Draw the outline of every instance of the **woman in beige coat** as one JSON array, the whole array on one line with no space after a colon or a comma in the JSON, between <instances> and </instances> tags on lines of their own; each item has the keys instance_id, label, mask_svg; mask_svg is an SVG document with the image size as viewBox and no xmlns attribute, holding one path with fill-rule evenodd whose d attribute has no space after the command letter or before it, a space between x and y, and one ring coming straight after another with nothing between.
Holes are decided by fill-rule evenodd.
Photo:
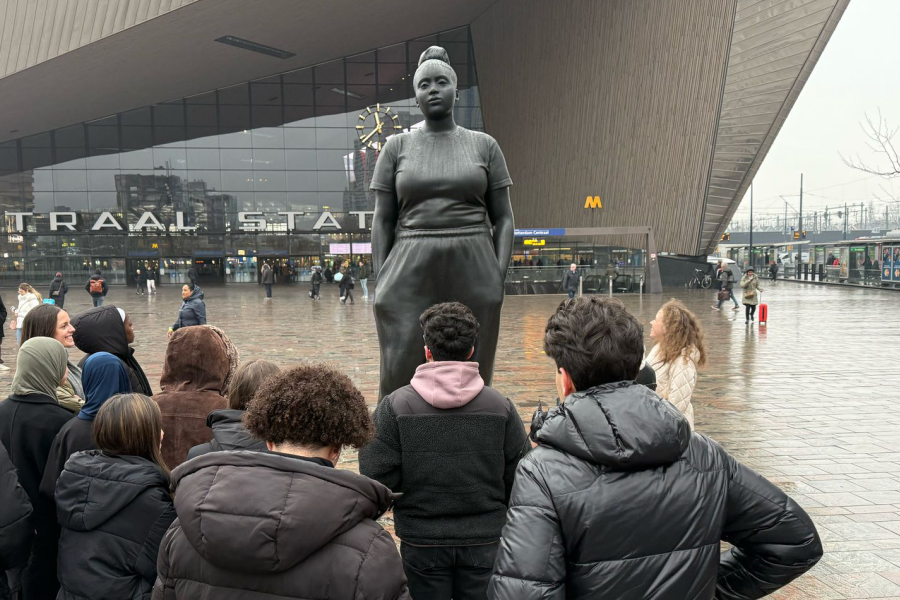
<instances>
[{"instance_id":1,"label":"woman in beige coat","mask_svg":"<svg viewBox=\"0 0 900 600\"><path fill-rule=\"evenodd\" d=\"M759 284L759 280L755 273L754 267L749 267L745 272L741 280L740 285L743 291L743 303L745 307L745 323L749 323L754 320L756 308L760 300L760 293L764 290Z\"/></svg>"},{"instance_id":2,"label":"woman in beige coat","mask_svg":"<svg viewBox=\"0 0 900 600\"><path fill-rule=\"evenodd\" d=\"M693 431L694 425L694 413L691 399L697 380L697 368L706 363L706 351L703 331L695 315L680 302L673 299L668 302L659 310L651 324L651 338L657 342L647 358L647 362L655 371L657 382L656 393L671 403L687 418Z\"/></svg>"}]
</instances>

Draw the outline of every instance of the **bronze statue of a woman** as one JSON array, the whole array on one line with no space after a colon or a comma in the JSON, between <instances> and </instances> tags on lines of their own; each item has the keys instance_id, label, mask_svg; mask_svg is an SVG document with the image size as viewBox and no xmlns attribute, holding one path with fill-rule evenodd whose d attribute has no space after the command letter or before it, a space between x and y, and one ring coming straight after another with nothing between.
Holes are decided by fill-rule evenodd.
<instances>
[{"instance_id":1,"label":"bronze statue of a woman","mask_svg":"<svg viewBox=\"0 0 900 600\"><path fill-rule=\"evenodd\" d=\"M511 255L514 227L509 191L511 181L503 155L496 141L489 135L457 126L452 111L458 98L457 78L444 48L433 46L422 53L414 79L416 102L425 118L424 127L390 137L378 157L370 189L376 190L376 206L372 230L373 263L378 276L374 309L381 354L379 399L403 386L408 385L424 357L419 315L435 303L461 301L473 311L481 326L473 357L486 384L491 383L498 336L505 277Z\"/></svg>"}]
</instances>

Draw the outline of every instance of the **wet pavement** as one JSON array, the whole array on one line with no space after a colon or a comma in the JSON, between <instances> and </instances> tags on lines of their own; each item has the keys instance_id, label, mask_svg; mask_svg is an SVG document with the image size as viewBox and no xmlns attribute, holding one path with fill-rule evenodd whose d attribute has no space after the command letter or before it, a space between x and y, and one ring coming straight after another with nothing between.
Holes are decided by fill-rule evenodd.
<instances>
[{"instance_id":1,"label":"wet pavement","mask_svg":"<svg viewBox=\"0 0 900 600\"><path fill-rule=\"evenodd\" d=\"M697 430L716 440L736 457L788 491L813 517L825 542L826 555L812 572L771 597L782 599L815 599L900 598L900 389L900 294L884 291L778 283L766 286L763 298L770 306L769 325L745 325L743 311L712 311L713 291L670 290L657 296L620 296L649 332L649 322L665 300L677 296L699 315L706 331L710 361L701 371L694 397ZM205 290L209 322L223 327L239 347L242 359L266 358L286 367L302 361L326 361L346 371L374 406L378 384L378 348L371 303L357 294L356 305L340 305L336 285L323 285L322 301L314 303L307 297L308 285L275 288L273 301L263 301L263 289L255 286L212 287ZM510 296L505 302L494 385L516 403L526 423L537 403L554 401L554 367L542 350L543 327L562 296ZM137 358L157 390L169 325L175 320L180 302L179 289L165 286L154 297L135 296L134 290L118 287L111 290L106 303L124 307L133 317L137 338ZM91 306L88 294L74 290L65 303L72 315ZM14 368L15 336L7 327L1 350L7 365ZM12 371L0 374L0 392L6 397ZM348 453L341 466L355 468L356 453ZM13 289L1 291L7 306L15 299Z\"/></svg>"}]
</instances>

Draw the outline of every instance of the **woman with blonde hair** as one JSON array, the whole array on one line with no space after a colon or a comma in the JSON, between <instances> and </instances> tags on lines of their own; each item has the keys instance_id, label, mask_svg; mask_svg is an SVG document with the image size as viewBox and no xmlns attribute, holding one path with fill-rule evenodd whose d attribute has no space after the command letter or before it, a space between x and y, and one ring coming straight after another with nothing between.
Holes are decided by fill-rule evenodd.
<instances>
[{"instance_id":1,"label":"woman with blonde hair","mask_svg":"<svg viewBox=\"0 0 900 600\"><path fill-rule=\"evenodd\" d=\"M93 421L92 436L96 450L75 453L67 462L57 482L55 495L58 521L63 530L59 543L58 572L61 589L58 598L90 598L94 600L142 600L150 597L156 577L156 560L162 538L176 516L170 492L170 475L160 450L163 436L160 411L155 402L147 396L131 393L113 396L104 402ZM125 384L127 377L118 377Z\"/></svg>"},{"instance_id":2,"label":"woman with blonde hair","mask_svg":"<svg viewBox=\"0 0 900 600\"><path fill-rule=\"evenodd\" d=\"M24 319L31 310L41 305L43 301L42 295L28 283L21 283L18 288L18 306L12 309L16 315L16 329L17 345L21 345L22 331Z\"/></svg>"},{"instance_id":3,"label":"woman with blonde hair","mask_svg":"<svg viewBox=\"0 0 900 600\"><path fill-rule=\"evenodd\" d=\"M694 425L694 413L691 399L697 379L697 367L704 365L706 361L706 350L703 330L696 316L680 302L673 299L668 302L659 310L651 324L651 338L657 341L647 358L647 363L654 369L657 380L656 393L677 407L688 420L693 431Z\"/></svg>"}]
</instances>

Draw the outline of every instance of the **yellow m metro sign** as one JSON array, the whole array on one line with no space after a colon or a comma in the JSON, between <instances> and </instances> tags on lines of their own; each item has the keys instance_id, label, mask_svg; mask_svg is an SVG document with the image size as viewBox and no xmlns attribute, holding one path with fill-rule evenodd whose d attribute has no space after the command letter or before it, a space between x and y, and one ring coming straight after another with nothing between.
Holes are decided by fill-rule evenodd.
<instances>
[{"instance_id":1,"label":"yellow m metro sign","mask_svg":"<svg viewBox=\"0 0 900 600\"><path fill-rule=\"evenodd\" d=\"M593 209L602 208L601 200L599 196L587 196L585 201L584 208L587 209Z\"/></svg>"}]
</instances>

